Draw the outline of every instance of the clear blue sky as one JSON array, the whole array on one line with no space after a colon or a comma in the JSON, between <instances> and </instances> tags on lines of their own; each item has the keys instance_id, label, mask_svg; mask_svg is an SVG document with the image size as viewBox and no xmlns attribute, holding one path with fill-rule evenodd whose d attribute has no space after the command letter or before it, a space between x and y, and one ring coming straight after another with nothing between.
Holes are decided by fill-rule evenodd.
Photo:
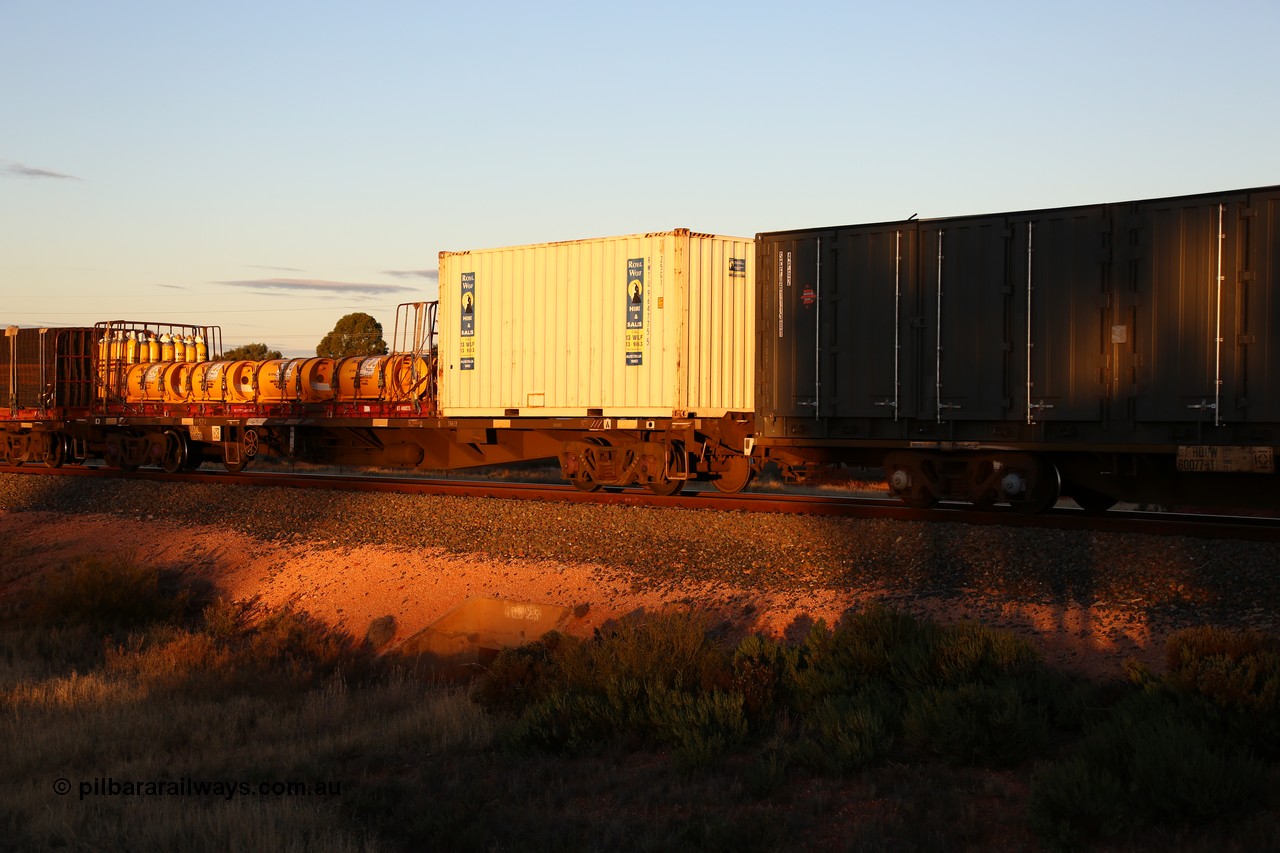
<instances>
[{"instance_id":1,"label":"clear blue sky","mask_svg":"<svg viewBox=\"0 0 1280 853\"><path fill-rule=\"evenodd\" d=\"M435 297L437 252L685 227L735 236L785 228L1127 200L1280 183L1280 2L1276 0L844 3L636 3L184 2L0 0L0 325L82 325L111 318L221 324L227 346L258 340L289 354L307 354L343 313L363 309L391 328L396 302Z\"/></svg>"}]
</instances>

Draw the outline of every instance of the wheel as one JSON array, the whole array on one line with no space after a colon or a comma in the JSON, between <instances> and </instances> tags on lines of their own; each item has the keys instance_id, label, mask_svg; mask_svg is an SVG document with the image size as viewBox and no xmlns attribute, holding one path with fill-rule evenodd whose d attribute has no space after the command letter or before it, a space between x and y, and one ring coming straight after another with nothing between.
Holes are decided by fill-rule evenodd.
<instances>
[{"instance_id":1,"label":"wheel","mask_svg":"<svg viewBox=\"0 0 1280 853\"><path fill-rule=\"evenodd\" d=\"M590 493L598 491L602 488L601 484L591 479L588 475L584 474L569 480L576 489L585 492Z\"/></svg>"},{"instance_id":2,"label":"wheel","mask_svg":"<svg viewBox=\"0 0 1280 853\"><path fill-rule=\"evenodd\" d=\"M718 491L727 494L735 494L742 491L751 480L753 473L750 459L745 456L734 456L725 458L722 468L716 472L717 476L713 478L712 483Z\"/></svg>"},{"instance_id":3,"label":"wheel","mask_svg":"<svg viewBox=\"0 0 1280 853\"><path fill-rule=\"evenodd\" d=\"M238 461L233 462L228 459L224 451L223 464L225 470L229 473L241 473L247 466L250 458L242 452Z\"/></svg>"},{"instance_id":4,"label":"wheel","mask_svg":"<svg viewBox=\"0 0 1280 853\"><path fill-rule=\"evenodd\" d=\"M55 433L50 436L49 447L44 456L43 461L48 468L59 468L66 462L68 455L67 438L60 433Z\"/></svg>"},{"instance_id":5,"label":"wheel","mask_svg":"<svg viewBox=\"0 0 1280 853\"><path fill-rule=\"evenodd\" d=\"M1012 508L1016 511L1023 514L1037 514L1052 508L1057 502L1061 494L1061 480L1056 466L1047 463L1040 467L1034 480L1034 484L1023 499L1010 502Z\"/></svg>"},{"instance_id":6,"label":"wheel","mask_svg":"<svg viewBox=\"0 0 1280 853\"><path fill-rule=\"evenodd\" d=\"M671 496L679 494L683 489L686 481L682 480L656 480L645 484L645 488L655 495L662 496Z\"/></svg>"},{"instance_id":7,"label":"wheel","mask_svg":"<svg viewBox=\"0 0 1280 853\"><path fill-rule=\"evenodd\" d=\"M203 448L202 445L188 441L187 444L187 455L183 466L183 470L192 471L199 469L204 460Z\"/></svg>"},{"instance_id":8,"label":"wheel","mask_svg":"<svg viewBox=\"0 0 1280 853\"><path fill-rule=\"evenodd\" d=\"M113 434L107 437L104 452L104 461L106 465L127 472L137 471L140 463L127 460L127 449L123 436Z\"/></svg>"},{"instance_id":9,"label":"wheel","mask_svg":"<svg viewBox=\"0 0 1280 853\"><path fill-rule=\"evenodd\" d=\"M908 507L915 509L929 509L937 504L937 498L930 492L926 491L922 491L918 493L904 493L898 495L899 500Z\"/></svg>"},{"instance_id":10,"label":"wheel","mask_svg":"<svg viewBox=\"0 0 1280 853\"><path fill-rule=\"evenodd\" d=\"M185 435L176 430L166 430L165 435L165 448L162 460L162 468L166 473L175 474L184 469L188 465L189 446Z\"/></svg>"},{"instance_id":11,"label":"wheel","mask_svg":"<svg viewBox=\"0 0 1280 853\"><path fill-rule=\"evenodd\" d=\"M1101 513L1107 511L1117 503L1116 499L1102 492L1071 484L1066 495L1074 500L1084 511L1091 513Z\"/></svg>"},{"instance_id":12,"label":"wheel","mask_svg":"<svg viewBox=\"0 0 1280 853\"><path fill-rule=\"evenodd\" d=\"M925 471L923 467L918 468L895 465L886 461L886 478L892 495L897 497L904 505L914 509L927 509L933 507L938 501L937 495L925 485Z\"/></svg>"}]
</instances>

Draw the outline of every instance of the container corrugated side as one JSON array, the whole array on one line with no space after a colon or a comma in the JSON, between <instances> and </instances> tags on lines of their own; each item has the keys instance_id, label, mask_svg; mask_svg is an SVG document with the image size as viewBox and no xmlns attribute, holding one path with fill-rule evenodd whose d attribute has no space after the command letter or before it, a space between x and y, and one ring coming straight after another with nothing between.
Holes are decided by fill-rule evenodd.
<instances>
[{"instance_id":1,"label":"container corrugated side","mask_svg":"<svg viewBox=\"0 0 1280 853\"><path fill-rule=\"evenodd\" d=\"M502 417L514 414L538 417L612 416L641 417L719 416L728 411L752 411L754 404L754 248L752 239L716 236L681 230L440 254L440 402L445 417Z\"/></svg>"}]
</instances>

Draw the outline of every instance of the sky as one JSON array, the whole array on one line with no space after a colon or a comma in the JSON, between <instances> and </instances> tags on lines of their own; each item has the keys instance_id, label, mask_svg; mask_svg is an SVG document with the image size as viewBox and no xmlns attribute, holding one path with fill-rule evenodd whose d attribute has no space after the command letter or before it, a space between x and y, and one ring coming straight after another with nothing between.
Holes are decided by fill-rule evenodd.
<instances>
[{"instance_id":1,"label":"sky","mask_svg":"<svg viewBox=\"0 0 1280 853\"><path fill-rule=\"evenodd\" d=\"M438 252L676 229L742 236L773 230L1100 203L1280 184L1279 0L841 3L599 2L188 2L0 0L0 325L65 326L131 320L219 325L225 347L258 341L289 355L306 355L346 312L370 312L391 333L397 303L436 298Z\"/></svg>"}]
</instances>

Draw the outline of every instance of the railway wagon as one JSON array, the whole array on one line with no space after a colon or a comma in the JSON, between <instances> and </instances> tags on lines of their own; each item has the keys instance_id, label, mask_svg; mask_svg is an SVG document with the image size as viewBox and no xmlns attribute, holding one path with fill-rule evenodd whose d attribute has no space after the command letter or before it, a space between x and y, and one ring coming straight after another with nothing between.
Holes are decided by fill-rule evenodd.
<instances>
[{"instance_id":1,"label":"railway wagon","mask_svg":"<svg viewBox=\"0 0 1280 853\"><path fill-rule=\"evenodd\" d=\"M1280 438L1280 186L1201 195L984 215L772 232L757 235L758 314L756 453L802 475L811 466L832 462L883 465L892 491L910 505L927 506L939 501L1006 502L1028 511L1044 509L1063 492L1087 508L1104 508L1119 500L1196 504L1277 504L1274 449Z\"/></svg>"},{"instance_id":2,"label":"railway wagon","mask_svg":"<svg viewBox=\"0 0 1280 853\"><path fill-rule=\"evenodd\" d=\"M37 458L59 466L73 452L66 431L68 425L87 416L94 396L94 365L93 330L88 328L23 328L9 326L0 345L0 421L13 426L0 432L0 460Z\"/></svg>"},{"instance_id":3,"label":"railway wagon","mask_svg":"<svg viewBox=\"0 0 1280 853\"><path fill-rule=\"evenodd\" d=\"M707 479L726 492L743 488L753 471L746 450L753 418L754 305L752 240L677 231L441 254L442 303L408 303L398 308L391 354L382 357L222 362L219 329L112 320L83 330L13 330L7 373L22 377L9 413L0 413L0 462L44 461L51 465L100 457L118 468L157 465L172 472L213 459L238 472L260 451L313 462L446 469L558 458L567 479L588 492L606 485L642 485L659 494L674 494L690 479ZM55 340L77 342L74 376L32 348L48 333L49 353ZM77 407L52 402L66 396L72 379ZM50 401L40 409L25 402L40 393ZM44 375L63 376L44 389ZM177 341L203 343L176 351Z\"/></svg>"},{"instance_id":4,"label":"railway wagon","mask_svg":"<svg viewBox=\"0 0 1280 853\"><path fill-rule=\"evenodd\" d=\"M443 418L470 425L478 439L498 443L527 435L524 447L551 446L566 478L588 492L604 485L640 484L661 495L679 491L688 480L703 478L730 492L745 486L752 466L743 451L753 415L755 322L753 240L674 229L670 231L440 254L439 408Z\"/></svg>"}]
</instances>

